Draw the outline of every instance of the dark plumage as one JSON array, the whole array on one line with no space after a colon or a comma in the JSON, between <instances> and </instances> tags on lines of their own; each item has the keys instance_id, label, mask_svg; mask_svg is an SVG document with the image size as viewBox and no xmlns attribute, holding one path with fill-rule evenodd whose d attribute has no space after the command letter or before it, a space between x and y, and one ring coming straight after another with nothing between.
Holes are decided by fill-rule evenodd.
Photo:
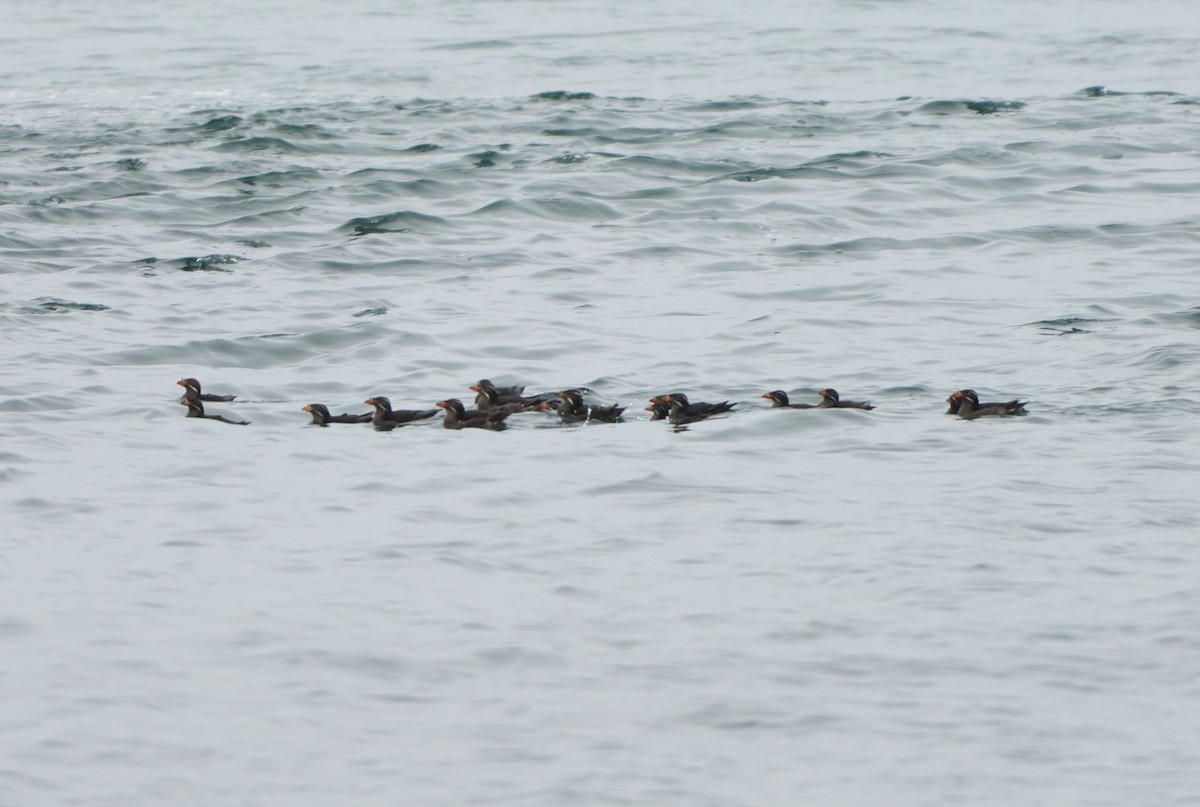
<instances>
[{"instance_id":1,"label":"dark plumage","mask_svg":"<svg viewBox=\"0 0 1200 807\"><path fill-rule=\"evenodd\" d=\"M581 391L576 389L570 389L555 393L559 399L557 409L558 414L565 420L582 421L598 421L612 423L617 422L626 407L615 405L604 406L584 404ZM549 407L548 401L544 406Z\"/></svg>"},{"instance_id":2,"label":"dark plumage","mask_svg":"<svg viewBox=\"0 0 1200 807\"><path fill-rule=\"evenodd\" d=\"M675 393L657 396L649 400L652 404L658 402L665 403L668 407L668 418L675 426L699 421L711 416L730 411L737 404L726 401L718 403L698 402L694 403L690 402L684 393Z\"/></svg>"},{"instance_id":3,"label":"dark plumage","mask_svg":"<svg viewBox=\"0 0 1200 807\"><path fill-rule=\"evenodd\" d=\"M437 409L419 410L393 410L389 398L382 396L374 396L365 400L366 405L371 405L375 408L371 420L377 430L390 430L414 421L428 419L437 415Z\"/></svg>"},{"instance_id":4,"label":"dark plumage","mask_svg":"<svg viewBox=\"0 0 1200 807\"><path fill-rule=\"evenodd\" d=\"M782 390L776 390L763 394L761 397L772 401L773 408L807 409L818 408L816 404L798 403L790 403L788 394Z\"/></svg>"},{"instance_id":5,"label":"dark plumage","mask_svg":"<svg viewBox=\"0 0 1200 807\"><path fill-rule=\"evenodd\" d=\"M445 410L444 427L448 429L479 428L497 430L504 428L504 420L513 413L508 411L497 411L485 412L475 409L466 409L460 399L451 398L435 404Z\"/></svg>"},{"instance_id":6,"label":"dark plumage","mask_svg":"<svg viewBox=\"0 0 1200 807\"><path fill-rule=\"evenodd\" d=\"M181 405L188 406L187 418L199 418L216 420L225 423L236 425L249 425L249 421L237 421L228 419L220 415L216 415L206 414L204 408L203 404L197 396L191 399L180 401Z\"/></svg>"},{"instance_id":7,"label":"dark plumage","mask_svg":"<svg viewBox=\"0 0 1200 807\"><path fill-rule=\"evenodd\" d=\"M469 388L476 393L475 403L480 412L485 412L508 408L509 412L526 411L537 409L544 400L543 396L522 396L524 386L496 387L489 379L482 379Z\"/></svg>"},{"instance_id":8,"label":"dark plumage","mask_svg":"<svg viewBox=\"0 0 1200 807\"><path fill-rule=\"evenodd\" d=\"M325 405L318 403L314 403L304 406L302 410L312 414L312 423L319 426L326 426L330 423L361 423L370 422L373 417L373 412L361 414L346 414L332 415Z\"/></svg>"},{"instance_id":9,"label":"dark plumage","mask_svg":"<svg viewBox=\"0 0 1200 807\"><path fill-rule=\"evenodd\" d=\"M819 391L819 394L823 399L821 403L817 405L817 408L851 408L867 410L871 410L876 408L868 402L864 402L848 400L840 400L838 392L830 387Z\"/></svg>"},{"instance_id":10,"label":"dark plumage","mask_svg":"<svg viewBox=\"0 0 1200 807\"><path fill-rule=\"evenodd\" d=\"M988 416L1007 416L1024 414L1026 403L1016 399L1005 402L993 402L981 403L976 392L970 389L956 391L947 400L950 405L949 413L957 414L960 418L969 419Z\"/></svg>"},{"instance_id":11,"label":"dark plumage","mask_svg":"<svg viewBox=\"0 0 1200 807\"><path fill-rule=\"evenodd\" d=\"M232 402L236 397L236 395L224 395L206 394L202 393L200 382L194 378L185 378L177 381L177 384L185 388L184 400L195 398L201 401L214 402Z\"/></svg>"}]
</instances>

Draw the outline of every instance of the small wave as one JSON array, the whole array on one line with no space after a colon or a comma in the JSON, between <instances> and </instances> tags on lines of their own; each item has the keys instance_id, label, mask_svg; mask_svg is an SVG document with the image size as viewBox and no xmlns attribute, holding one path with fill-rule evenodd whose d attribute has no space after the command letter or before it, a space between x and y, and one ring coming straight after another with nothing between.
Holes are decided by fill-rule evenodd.
<instances>
[{"instance_id":1,"label":"small wave","mask_svg":"<svg viewBox=\"0 0 1200 807\"><path fill-rule=\"evenodd\" d=\"M1178 311L1170 312L1153 315L1152 319L1164 325L1173 327L1177 326L1181 326L1189 328L1200 328L1200 306L1194 306Z\"/></svg>"},{"instance_id":2,"label":"small wave","mask_svg":"<svg viewBox=\"0 0 1200 807\"><path fill-rule=\"evenodd\" d=\"M541 130L541 134L548 137L556 137L588 139L596 144L605 145L617 144L630 145L647 145L665 142L680 135L679 131L665 128L651 127L616 127L610 128L580 127L578 128L548 128Z\"/></svg>"},{"instance_id":3,"label":"small wave","mask_svg":"<svg viewBox=\"0 0 1200 807\"><path fill-rule=\"evenodd\" d=\"M879 253L896 251L923 250L935 251L972 249L986 245L994 239L968 234L957 234L906 239L877 237L867 237L824 244L793 244L776 248L773 251L804 256L818 256L842 253Z\"/></svg>"},{"instance_id":4,"label":"small wave","mask_svg":"<svg viewBox=\"0 0 1200 807\"><path fill-rule=\"evenodd\" d=\"M644 171L676 173L714 177L718 180L726 178L739 171L752 171L756 169L742 167L738 168L738 164L731 160L727 161L694 159L689 160L679 158L638 155L636 156L621 157L614 161L617 166L639 172ZM738 169L731 172L734 167Z\"/></svg>"},{"instance_id":5,"label":"small wave","mask_svg":"<svg viewBox=\"0 0 1200 807\"><path fill-rule=\"evenodd\" d=\"M134 365L175 364L189 366L215 366L260 369L313 361L315 357L333 354L345 357L351 354L380 357L387 355L389 348L379 342L379 337L386 332L389 339L403 339L406 344L421 345L430 341L426 335L412 332L387 332L380 324L365 321L346 326L302 334L286 333L263 334L233 338L200 339L114 351L101 359L99 364L116 366L127 364Z\"/></svg>"},{"instance_id":6,"label":"small wave","mask_svg":"<svg viewBox=\"0 0 1200 807\"><path fill-rule=\"evenodd\" d=\"M1176 343L1176 344L1159 345L1142 352L1134 359L1133 364L1139 367L1160 372L1167 371L1172 371L1177 368L1195 366L1200 354L1200 350L1193 344Z\"/></svg>"},{"instance_id":7,"label":"small wave","mask_svg":"<svg viewBox=\"0 0 1200 807\"><path fill-rule=\"evenodd\" d=\"M1083 323L1094 323L1115 321L1111 318L1066 317L1054 319L1042 320L1027 324L1038 326L1062 327L1067 326L1073 326Z\"/></svg>"},{"instance_id":8,"label":"small wave","mask_svg":"<svg viewBox=\"0 0 1200 807\"><path fill-rule=\"evenodd\" d=\"M226 266L240 262L244 259L236 255L224 254L211 254L205 256L168 259L160 259L156 257L149 257L136 260L134 263L150 266L162 264L168 268L186 272L204 271L209 272L231 272Z\"/></svg>"},{"instance_id":9,"label":"small wave","mask_svg":"<svg viewBox=\"0 0 1200 807\"><path fill-rule=\"evenodd\" d=\"M1151 97L1156 96L1177 97L1183 95L1177 91L1163 90L1157 90L1136 92L1111 90L1102 85L1094 85L1077 91L1076 95L1091 98L1114 96L1142 96Z\"/></svg>"},{"instance_id":10,"label":"small wave","mask_svg":"<svg viewBox=\"0 0 1200 807\"><path fill-rule=\"evenodd\" d=\"M66 313L72 311L108 311L111 307L101 304L76 302L54 298L39 298L33 301L35 305L26 309L41 312Z\"/></svg>"},{"instance_id":11,"label":"small wave","mask_svg":"<svg viewBox=\"0 0 1200 807\"><path fill-rule=\"evenodd\" d=\"M973 100L939 100L926 103L918 107L917 111L928 114L939 115L953 115L968 112L979 115L987 115L1005 112L1014 112L1025 108L1026 103L1019 101Z\"/></svg>"},{"instance_id":12,"label":"small wave","mask_svg":"<svg viewBox=\"0 0 1200 807\"><path fill-rule=\"evenodd\" d=\"M238 127L244 122L242 117L235 115L225 115L219 117L213 118L200 125L198 128L205 132L221 132L230 130Z\"/></svg>"},{"instance_id":13,"label":"small wave","mask_svg":"<svg viewBox=\"0 0 1200 807\"><path fill-rule=\"evenodd\" d=\"M266 151L290 153L299 153L307 150L283 138L263 136L250 136L226 141L215 147L217 151L228 152L247 152Z\"/></svg>"},{"instance_id":14,"label":"small wave","mask_svg":"<svg viewBox=\"0 0 1200 807\"><path fill-rule=\"evenodd\" d=\"M294 168L286 170L267 171L259 174L241 176L237 178L236 182L254 187L260 186L275 188L301 183L308 183L321 178L321 172L315 169L307 168Z\"/></svg>"},{"instance_id":15,"label":"small wave","mask_svg":"<svg viewBox=\"0 0 1200 807\"><path fill-rule=\"evenodd\" d=\"M225 254L212 254L198 257L184 257L173 262L178 264L175 268L183 272L210 271L217 271L226 272L231 271L222 267L237 263L243 260L240 256Z\"/></svg>"},{"instance_id":16,"label":"small wave","mask_svg":"<svg viewBox=\"0 0 1200 807\"><path fill-rule=\"evenodd\" d=\"M77 403L73 398L59 395L37 395L28 397L14 398L7 398L0 401L0 412L42 412L65 411L73 408Z\"/></svg>"},{"instance_id":17,"label":"small wave","mask_svg":"<svg viewBox=\"0 0 1200 807\"><path fill-rule=\"evenodd\" d=\"M1042 320L1025 324L1037 328L1044 333L1057 336L1093 333L1093 329L1081 326L1097 323L1103 323L1116 321L1112 318L1064 317L1062 318Z\"/></svg>"},{"instance_id":18,"label":"small wave","mask_svg":"<svg viewBox=\"0 0 1200 807\"><path fill-rule=\"evenodd\" d=\"M550 196L536 198L530 201L530 206L544 217L561 220L590 221L607 221L623 217L621 213L613 208L595 201L591 201L574 196Z\"/></svg>"},{"instance_id":19,"label":"small wave","mask_svg":"<svg viewBox=\"0 0 1200 807\"><path fill-rule=\"evenodd\" d=\"M535 100L558 101L592 100L597 98L596 94L589 92L574 92L562 90L556 91L549 91L536 94L530 97Z\"/></svg>"},{"instance_id":20,"label":"small wave","mask_svg":"<svg viewBox=\"0 0 1200 807\"><path fill-rule=\"evenodd\" d=\"M357 186L362 192L360 199L368 203L374 197L378 197L380 203L393 202L398 198L413 197L442 200L453 194L455 186L451 183L426 177L413 179L370 178L378 172L371 170L355 173L355 178L366 180Z\"/></svg>"},{"instance_id":21,"label":"small wave","mask_svg":"<svg viewBox=\"0 0 1200 807\"><path fill-rule=\"evenodd\" d=\"M926 157L913 160L911 164L925 166L989 166L1015 164L1020 161L1023 157L1009 149L1002 147L965 146L955 148Z\"/></svg>"},{"instance_id":22,"label":"small wave","mask_svg":"<svg viewBox=\"0 0 1200 807\"><path fill-rule=\"evenodd\" d=\"M747 300L768 302L777 301L815 302L842 301L854 301L880 297L886 289L886 285L877 281L865 282L835 286L829 285L813 286L768 292L731 291L727 292L730 297ZM850 324L843 320L840 324L845 327Z\"/></svg>"},{"instance_id":23,"label":"small wave","mask_svg":"<svg viewBox=\"0 0 1200 807\"><path fill-rule=\"evenodd\" d=\"M291 136L295 136L318 139L335 139L338 135L317 124L311 124L279 123L274 127L277 132Z\"/></svg>"},{"instance_id":24,"label":"small wave","mask_svg":"<svg viewBox=\"0 0 1200 807\"><path fill-rule=\"evenodd\" d=\"M568 279L578 277L602 275L600 271L591 267L574 265L572 266L559 266L546 269L531 273L530 278L540 280L547 280Z\"/></svg>"},{"instance_id":25,"label":"small wave","mask_svg":"<svg viewBox=\"0 0 1200 807\"><path fill-rule=\"evenodd\" d=\"M486 215L490 216L499 214L522 213L529 214L528 210L522 203L510 198L506 198L493 201L471 212L469 215L473 216Z\"/></svg>"},{"instance_id":26,"label":"small wave","mask_svg":"<svg viewBox=\"0 0 1200 807\"><path fill-rule=\"evenodd\" d=\"M463 42L458 42L440 45L435 45L428 48L431 51L455 51L488 50L502 49L516 47L512 41L497 39L491 40L478 40Z\"/></svg>"},{"instance_id":27,"label":"small wave","mask_svg":"<svg viewBox=\"0 0 1200 807\"><path fill-rule=\"evenodd\" d=\"M420 231L428 232L444 228L448 223L442 218L412 211L400 211L378 216L352 218L339 228L350 231L354 238L372 234L392 233L396 234Z\"/></svg>"},{"instance_id":28,"label":"small wave","mask_svg":"<svg viewBox=\"0 0 1200 807\"><path fill-rule=\"evenodd\" d=\"M773 178L795 179L809 177L813 178L836 179L840 178L838 172L842 172L846 176L862 176L864 171L870 169L880 169L876 161L892 157L887 152L857 151L855 152L836 153L819 157L796 166L783 168L770 166L738 171L719 178L745 182L750 182ZM887 169L890 174L899 173L901 169L894 167Z\"/></svg>"},{"instance_id":29,"label":"small wave","mask_svg":"<svg viewBox=\"0 0 1200 807\"><path fill-rule=\"evenodd\" d=\"M508 146L502 146L497 149L491 149L466 155L470 159L474 161L473 165L478 168L488 168L496 166L498 162L510 161L512 159L503 153L508 150Z\"/></svg>"},{"instance_id":30,"label":"small wave","mask_svg":"<svg viewBox=\"0 0 1200 807\"><path fill-rule=\"evenodd\" d=\"M682 108L687 111L710 112L731 112L758 109L767 106L774 106L775 102L764 98L754 97L752 98L734 98L708 101L686 105Z\"/></svg>"},{"instance_id":31,"label":"small wave","mask_svg":"<svg viewBox=\"0 0 1200 807\"><path fill-rule=\"evenodd\" d=\"M333 259L327 258L317 262L316 266L323 271L336 273L369 272L390 275L405 275L436 270L444 270L453 263L443 259L434 260L413 258L399 258L388 260L377 260L364 261L356 258L344 259Z\"/></svg>"}]
</instances>

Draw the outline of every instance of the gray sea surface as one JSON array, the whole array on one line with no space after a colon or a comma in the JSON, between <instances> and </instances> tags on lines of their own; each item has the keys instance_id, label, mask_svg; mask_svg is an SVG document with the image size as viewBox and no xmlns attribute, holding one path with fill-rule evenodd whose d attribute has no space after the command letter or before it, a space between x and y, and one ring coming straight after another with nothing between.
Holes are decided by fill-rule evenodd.
<instances>
[{"instance_id":1,"label":"gray sea surface","mask_svg":"<svg viewBox=\"0 0 1200 807\"><path fill-rule=\"evenodd\" d=\"M909 0L600 3L511 0L81 3L0 3L0 807L211 805L1156 805L1200 805L1200 69L1200 18L1192 2ZM562 424L553 413L514 414L504 432L444 430L439 419L379 433L367 425L309 426L305 403L362 413L373 394L410 409L461 396L483 376L541 391L583 386L593 402L626 404L624 423ZM675 430L642 411L652 394L739 402L733 413ZM945 397L968 386L989 400L1028 399L1027 416L966 421L945 414ZM176 380L188 375L238 400L207 407L250 426L185 418ZM827 386L876 410L771 410L760 395L778 387L809 403Z\"/></svg>"}]
</instances>

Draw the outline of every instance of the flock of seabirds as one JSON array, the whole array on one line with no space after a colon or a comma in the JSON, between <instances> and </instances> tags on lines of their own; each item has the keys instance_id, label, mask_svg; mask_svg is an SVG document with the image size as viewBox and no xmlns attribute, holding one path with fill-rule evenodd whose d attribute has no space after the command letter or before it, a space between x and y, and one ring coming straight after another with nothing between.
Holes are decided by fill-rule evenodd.
<instances>
[{"instance_id":1,"label":"flock of seabirds","mask_svg":"<svg viewBox=\"0 0 1200 807\"><path fill-rule=\"evenodd\" d=\"M309 403L301 409L311 414L312 424L323 427L333 423L372 423L377 430L387 431L406 424L435 417L440 411L444 412L443 424L446 429L477 428L499 430L505 427L505 420L514 414L533 411L551 411L564 421L614 423L621 420L626 406L585 403L583 390L575 389L526 396L524 385L499 387L486 378L469 387L475 394L475 408L469 410L458 397L436 402L436 409L393 409L389 398L378 395L366 399L365 404L373 407L373 411L360 414L334 414L322 403ZM691 402L683 392L653 396L645 410L651 413L650 420L666 420L679 427L732 411L738 402ZM949 395L947 413L966 419L1024 415L1026 403L1016 399L1000 402L981 402L973 389L961 389ZM249 425L249 421L232 420L221 415L205 413L204 402L232 402L237 396L203 393L200 382L194 378L183 378L176 383L185 389L180 403L188 408L187 417L209 419L235 425ZM871 402L843 400L833 388L819 390L820 403L792 403L784 390L774 390L760 396L771 401L773 408L802 409L875 409Z\"/></svg>"}]
</instances>

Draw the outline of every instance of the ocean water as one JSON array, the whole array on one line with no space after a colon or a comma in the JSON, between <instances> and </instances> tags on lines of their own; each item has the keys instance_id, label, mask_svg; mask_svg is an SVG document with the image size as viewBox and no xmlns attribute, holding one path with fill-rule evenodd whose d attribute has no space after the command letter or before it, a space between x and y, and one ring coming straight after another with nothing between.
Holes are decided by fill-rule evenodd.
<instances>
[{"instance_id":1,"label":"ocean water","mask_svg":"<svg viewBox=\"0 0 1200 807\"><path fill-rule=\"evenodd\" d=\"M1195 12L1187 2L910 2L718 3L452 2L214 3L0 3L0 651L0 807L35 805L1200 805L1200 542L1200 293L1200 90ZM628 405L623 424L561 425L552 414L517 414L504 432L446 431L436 420L380 434L367 426L311 427L305 403L360 413L372 394L409 408L460 395L481 376L544 391L582 385L593 400ZM652 394L739 401L733 414L675 431L641 411ZM1030 402L1026 417L965 421L945 415L945 396L961 387ZM209 410L252 421L246 428L185 418L175 381L189 375L239 400ZM772 411L759 396L779 387L808 402L825 386L876 404L875 411Z\"/></svg>"}]
</instances>

